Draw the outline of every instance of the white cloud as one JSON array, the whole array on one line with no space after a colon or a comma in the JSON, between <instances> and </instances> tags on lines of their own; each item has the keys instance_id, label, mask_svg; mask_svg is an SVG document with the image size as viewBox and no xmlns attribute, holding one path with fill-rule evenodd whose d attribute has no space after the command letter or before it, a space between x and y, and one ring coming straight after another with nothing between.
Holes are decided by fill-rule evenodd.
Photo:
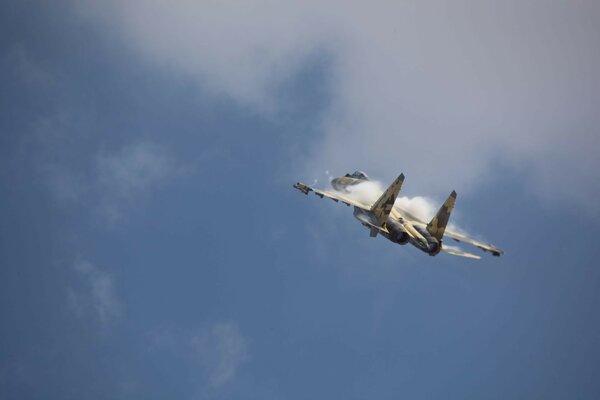
<instances>
[{"instance_id":1,"label":"white cloud","mask_svg":"<svg viewBox=\"0 0 600 400\"><path fill-rule=\"evenodd\" d=\"M220 322L211 326L207 329L194 335L191 340L192 347L195 351L199 361L207 372L208 376L208 381L212 387L219 387L232 380L241 364L247 359L247 346L245 338L242 336L236 324L232 322Z\"/></svg>"},{"instance_id":2,"label":"white cloud","mask_svg":"<svg viewBox=\"0 0 600 400\"><path fill-rule=\"evenodd\" d=\"M46 70L40 66L38 61L31 52L26 49L22 44L14 43L6 49L1 59L2 63L8 66L7 70L22 83L32 86L41 87L52 85L56 83L55 77Z\"/></svg>"},{"instance_id":3,"label":"white cloud","mask_svg":"<svg viewBox=\"0 0 600 400\"><path fill-rule=\"evenodd\" d=\"M57 162L55 158L65 140L56 133L62 131L64 122L56 121L51 124L44 124L38 130L48 135L35 134L31 140L42 149L42 156L37 162L37 172L52 195L60 202L66 204L79 204L90 209L93 215L100 217L103 222L111 225L124 220L125 212L129 210L134 203L138 204L149 193L163 186L171 179L190 173L192 169L177 162L162 146L146 141L136 141L110 152L103 151L92 156L89 165L80 165L78 169L73 168L68 162Z\"/></svg>"},{"instance_id":4,"label":"white cloud","mask_svg":"<svg viewBox=\"0 0 600 400\"><path fill-rule=\"evenodd\" d=\"M76 263L74 267L81 280L81 287L68 289L68 300L72 311L78 316L92 315L98 320L102 327L106 327L121 316L122 308L116 290L113 277L108 273L100 269L87 261L83 260Z\"/></svg>"},{"instance_id":5,"label":"white cloud","mask_svg":"<svg viewBox=\"0 0 600 400\"><path fill-rule=\"evenodd\" d=\"M176 175L184 169L176 166L174 161L166 153L162 148L154 144L143 142L139 142L125 147L114 153L100 155L96 158L94 179L98 202L97 208L110 224L122 220L124 210L134 201L145 195L149 191L158 187L168 179Z\"/></svg>"},{"instance_id":6,"label":"white cloud","mask_svg":"<svg viewBox=\"0 0 600 400\"><path fill-rule=\"evenodd\" d=\"M463 192L484 179L494 179L502 172L519 173L539 193L600 210L594 197L600 194L600 181L595 179L600 162L596 155L600 150L600 119L595 109L600 100L600 54L595 50L600 31L596 22L600 16L600 3L590 0L569 1L515 0L500 2L489 0L376 2L304 1L146 1L105 2L82 8L112 28L117 27L128 42L150 61L195 78L216 93L230 96L259 110L271 110L277 102L276 89L316 53L325 50L332 56L330 79L331 107L323 113L323 137L311 149L306 175L327 169L340 172L361 168L387 180L403 170L416 191L439 194L453 188Z\"/></svg>"},{"instance_id":7,"label":"white cloud","mask_svg":"<svg viewBox=\"0 0 600 400\"><path fill-rule=\"evenodd\" d=\"M173 172L172 162L160 147L149 143L140 142L125 147L115 153L98 155L96 162L97 178L102 189L108 191L111 195L129 199L139 193L160 183Z\"/></svg>"},{"instance_id":8,"label":"white cloud","mask_svg":"<svg viewBox=\"0 0 600 400\"><path fill-rule=\"evenodd\" d=\"M199 77L207 88L219 94L227 94L266 110L274 106L273 95L278 85L294 74L314 48L321 45L322 30L328 30L323 23L317 21L308 28L312 18L319 17L312 10L315 4L298 2L294 4L270 0L248 1L241 0L223 1L214 0L202 1L183 0L179 2L134 0L126 2L111 1L102 3L88 2L89 7L82 9L114 27L121 28L144 56L164 67Z\"/></svg>"},{"instance_id":9,"label":"white cloud","mask_svg":"<svg viewBox=\"0 0 600 400\"><path fill-rule=\"evenodd\" d=\"M54 163L48 163L42 165L40 169L46 186L55 198L61 202L77 202L86 190L86 186L85 179L82 178L81 174L78 174L64 166Z\"/></svg>"},{"instance_id":10,"label":"white cloud","mask_svg":"<svg viewBox=\"0 0 600 400\"><path fill-rule=\"evenodd\" d=\"M160 351L166 351L172 355L180 356L181 362L188 361L193 368L198 368L198 374L192 374L193 379L200 383L202 392L207 394L217 390L233 380L242 364L248 359L248 344L246 339L242 334L237 324L232 321L218 321L193 330L185 330L175 327L167 328L163 327L154 329L148 335L150 342L149 350L153 352Z\"/></svg>"}]
</instances>

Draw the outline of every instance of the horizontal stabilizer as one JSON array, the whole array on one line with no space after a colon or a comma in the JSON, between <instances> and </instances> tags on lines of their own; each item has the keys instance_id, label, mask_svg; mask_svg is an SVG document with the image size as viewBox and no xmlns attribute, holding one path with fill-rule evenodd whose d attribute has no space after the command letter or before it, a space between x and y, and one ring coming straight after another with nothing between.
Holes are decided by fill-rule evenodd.
<instances>
[{"instance_id":1,"label":"horizontal stabilizer","mask_svg":"<svg viewBox=\"0 0 600 400\"><path fill-rule=\"evenodd\" d=\"M459 256L461 257L474 259L478 259L482 258L480 256L465 252L457 248L446 246L442 246L442 251L455 256Z\"/></svg>"},{"instance_id":2,"label":"horizontal stabilizer","mask_svg":"<svg viewBox=\"0 0 600 400\"><path fill-rule=\"evenodd\" d=\"M450 238L458 242L462 242L470 244L475 246L479 248L484 251L489 252L494 256L500 256L504 254L504 251L493 245L488 243L484 243L470 238L464 234L456 232L450 230L446 230L445 236Z\"/></svg>"}]
</instances>

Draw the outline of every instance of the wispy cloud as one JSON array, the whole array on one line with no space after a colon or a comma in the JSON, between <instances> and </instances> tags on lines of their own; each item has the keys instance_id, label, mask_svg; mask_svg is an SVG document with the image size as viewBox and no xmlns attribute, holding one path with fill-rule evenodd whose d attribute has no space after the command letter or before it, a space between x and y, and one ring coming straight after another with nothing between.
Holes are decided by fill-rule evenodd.
<instances>
[{"instance_id":1,"label":"wispy cloud","mask_svg":"<svg viewBox=\"0 0 600 400\"><path fill-rule=\"evenodd\" d=\"M35 58L33 54L22 45L17 42L4 51L1 62L7 66L7 70L22 83L37 87L51 85L57 82L55 77L44 68L40 64Z\"/></svg>"},{"instance_id":2,"label":"wispy cloud","mask_svg":"<svg viewBox=\"0 0 600 400\"><path fill-rule=\"evenodd\" d=\"M167 156L162 148L154 144L143 142L139 142L125 147L114 153L99 155L96 160L96 170L98 182L102 189L122 198L129 199L140 193L160 183L170 175L174 170L171 159Z\"/></svg>"},{"instance_id":3,"label":"wispy cloud","mask_svg":"<svg viewBox=\"0 0 600 400\"><path fill-rule=\"evenodd\" d=\"M122 308L117 293L113 277L109 273L104 271L87 261L83 260L78 262L74 265L74 270L78 275L80 286L70 288L68 291L68 299L71 310L79 317L90 316L96 319L100 324L104 328L117 319L122 315Z\"/></svg>"},{"instance_id":4,"label":"wispy cloud","mask_svg":"<svg viewBox=\"0 0 600 400\"><path fill-rule=\"evenodd\" d=\"M219 387L233 379L239 367L247 359L247 345L236 324L232 322L219 322L193 336L191 340L192 347L195 351L199 361L207 371L209 384L214 387Z\"/></svg>"},{"instance_id":5,"label":"wispy cloud","mask_svg":"<svg viewBox=\"0 0 600 400\"><path fill-rule=\"evenodd\" d=\"M170 70L179 71L201 79L204 87L216 94L231 95L264 111L272 110L276 103L273 95L278 91L278 86L302 68L302 62L319 44L324 24L319 20L306 29L315 5L303 2L253 1L235 1L225 3L218 1L182 1L175 4L167 1L150 2L133 0L125 3L113 1L102 4L91 2L80 8L83 12L116 25L135 43L138 53Z\"/></svg>"},{"instance_id":6,"label":"wispy cloud","mask_svg":"<svg viewBox=\"0 0 600 400\"><path fill-rule=\"evenodd\" d=\"M515 171L538 193L599 209L594 199L600 195L600 183L595 177L600 166L597 154L600 150L600 120L593 105L600 103L599 53L594 51L600 30L595 22L600 16L600 2L589 0L570 2L467 0L455 4L440 0L348 4L334 0L277 2L272 0L180 2L135 1L93 3L94 19L105 15L113 27L115 14L124 39L150 61L192 77L219 94L230 96L261 111L277 104L277 88L315 54L326 51L332 60L330 78L331 105L323 114L323 137L311 147L306 169L307 176L326 169L341 172L361 167L387 179L404 170L416 190L442 194L453 188L463 192L484 179L497 179L502 173Z\"/></svg>"},{"instance_id":7,"label":"wispy cloud","mask_svg":"<svg viewBox=\"0 0 600 400\"><path fill-rule=\"evenodd\" d=\"M142 201L150 193L167 184L170 180L190 173L192 169L178 162L162 145L142 140L135 141L115 150L109 151L103 150L91 155L87 164L74 166L83 162L79 159L73 164L65 160L57 161L56 153L60 153L60 144L68 140L57 133L70 128L64 126L65 122L57 119L50 124L45 123L38 130L49 133L46 135L34 134L29 141L36 145L41 155L35 162L37 166L36 173L55 199L61 203L69 205L77 204L87 208L92 216L98 216L103 223L113 225L124 221L126 213L136 204Z\"/></svg>"},{"instance_id":8,"label":"wispy cloud","mask_svg":"<svg viewBox=\"0 0 600 400\"><path fill-rule=\"evenodd\" d=\"M184 169L176 166L174 160L158 145L146 142L139 142L127 146L114 153L105 153L98 155L95 162L94 174L95 190L99 198L98 208L103 216L107 217L109 222L115 223L123 218L122 210L127 208L133 201L143 196L153 189L157 188L169 178L175 176Z\"/></svg>"},{"instance_id":9,"label":"wispy cloud","mask_svg":"<svg viewBox=\"0 0 600 400\"><path fill-rule=\"evenodd\" d=\"M242 334L237 324L232 321L220 321L208 324L201 328L188 331L173 328L169 329L162 328L153 330L149 335L151 348L154 351L162 350L181 357L182 363L185 359L198 369L199 374L194 376L199 377L204 392L207 393L220 388L234 380L239 369L248 358L248 345L247 340Z\"/></svg>"}]
</instances>

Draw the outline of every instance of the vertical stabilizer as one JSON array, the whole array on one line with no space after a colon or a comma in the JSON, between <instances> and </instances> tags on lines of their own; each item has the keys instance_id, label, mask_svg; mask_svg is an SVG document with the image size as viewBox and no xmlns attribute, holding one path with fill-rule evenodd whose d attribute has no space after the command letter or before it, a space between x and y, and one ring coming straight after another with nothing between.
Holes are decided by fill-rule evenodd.
<instances>
[{"instance_id":1,"label":"vertical stabilizer","mask_svg":"<svg viewBox=\"0 0 600 400\"><path fill-rule=\"evenodd\" d=\"M400 174L400 176L394 181L374 204L371 208L371 211L377 220L377 225L382 226L386 222L389 215L392 209L403 182L404 180L404 174Z\"/></svg>"},{"instance_id":2,"label":"vertical stabilizer","mask_svg":"<svg viewBox=\"0 0 600 400\"><path fill-rule=\"evenodd\" d=\"M445 202L441 207L435 216L427 226L427 231L433 236L437 239L441 241L444 234L447 223L448 223L451 212L454 207L457 195L456 191L452 191L452 192L449 196Z\"/></svg>"}]
</instances>

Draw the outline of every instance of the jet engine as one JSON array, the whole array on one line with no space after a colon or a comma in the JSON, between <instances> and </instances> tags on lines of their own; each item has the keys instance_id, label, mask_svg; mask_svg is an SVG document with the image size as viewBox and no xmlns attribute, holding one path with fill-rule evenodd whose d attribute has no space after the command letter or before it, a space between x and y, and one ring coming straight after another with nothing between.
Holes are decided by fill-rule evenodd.
<instances>
[{"instance_id":1,"label":"jet engine","mask_svg":"<svg viewBox=\"0 0 600 400\"><path fill-rule=\"evenodd\" d=\"M403 245L409 241L410 237L402 225L398 222L391 219L387 219L386 226L389 233L388 238L393 242Z\"/></svg>"},{"instance_id":2,"label":"jet engine","mask_svg":"<svg viewBox=\"0 0 600 400\"><path fill-rule=\"evenodd\" d=\"M441 241L431 235L427 230L420 227L415 226L415 229L426 239L428 247L427 247L426 251L429 255L434 256L438 254L441 250Z\"/></svg>"}]
</instances>

